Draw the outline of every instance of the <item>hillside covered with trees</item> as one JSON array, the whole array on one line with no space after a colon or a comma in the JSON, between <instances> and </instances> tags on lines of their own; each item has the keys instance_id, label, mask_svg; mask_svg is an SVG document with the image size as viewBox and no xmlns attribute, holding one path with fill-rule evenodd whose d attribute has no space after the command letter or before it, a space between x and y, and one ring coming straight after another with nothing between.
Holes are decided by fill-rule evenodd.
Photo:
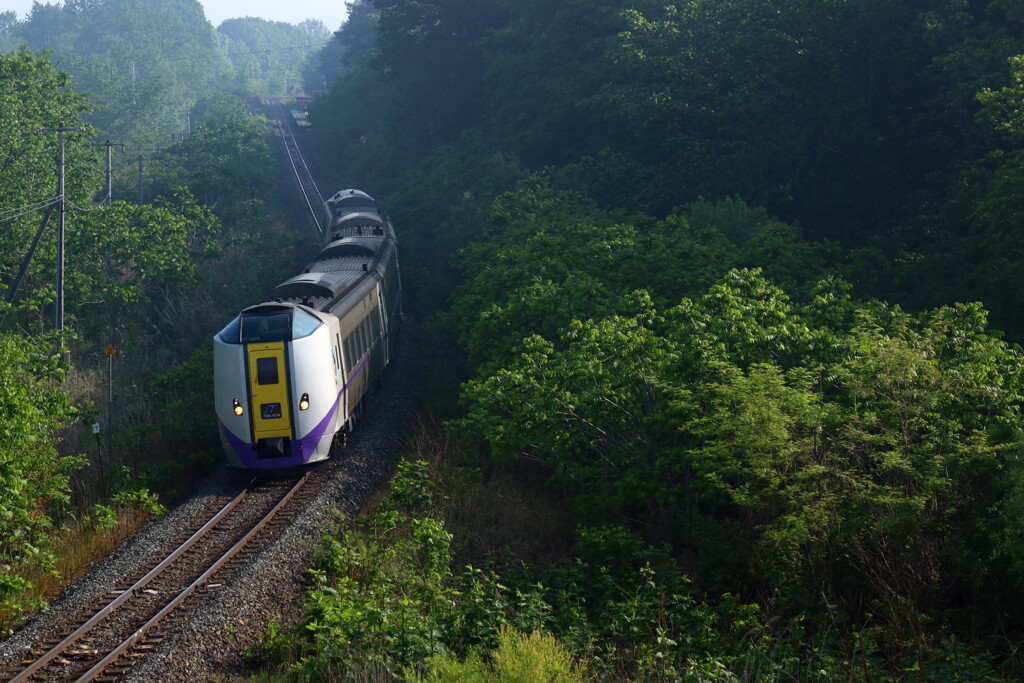
<instances>
[{"instance_id":1,"label":"hillside covered with trees","mask_svg":"<svg viewBox=\"0 0 1024 683\"><path fill-rule=\"evenodd\" d=\"M113 507L152 509L151 489L169 488L179 472L155 462L93 461L124 466L105 479L120 497L82 496L83 428L98 415L106 342L134 362L120 398L118 455L171 437L198 468L214 461L208 354L200 350L212 327L289 267L289 224L274 205L273 162L251 96L327 87L310 103L310 145L334 187L360 187L387 206L398 229L409 315L416 324L424 424L386 497L362 518L337 525L312 571L303 624L292 630L274 624L251 661L293 677L380 676L453 680L589 680L1003 680L1020 678L1024 578L1021 271L1024 143L1024 14L1013 0L827 2L823 0L355 0L348 21L331 37L316 23L296 27L249 19L209 26L196 1L94 0L37 6L25 21L0 13L0 186L5 294L54 192L53 138L33 131L61 122L87 131L68 135L69 175L69 346L75 369L60 363L52 327L54 244L50 231L0 326L0 408L7 437L0 445L0 618L10 620L31 602L27 586L56 565L52 541L73 525L103 535ZM141 189L124 168L112 202L100 200L99 139L129 142L149 168ZM210 416L209 438L174 427L196 412Z\"/></svg>"},{"instance_id":2,"label":"hillside covered with trees","mask_svg":"<svg viewBox=\"0 0 1024 683\"><path fill-rule=\"evenodd\" d=\"M304 77L324 83L312 56L332 37L329 29L315 19L298 26L249 17L227 20L215 28L207 21L198 0L169 0L148 3L141 0L71 0L60 3L36 3L23 21L13 12L0 12L0 49L12 50L24 46L36 51L47 50L52 60L73 77L76 91L89 93L94 106L86 118L103 135L136 149L164 146L203 122L193 107L205 97L226 91L238 95L282 96L302 92Z\"/></svg>"},{"instance_id":3,"label":"hillside covered with trees","mask_svg":"<svg viewBox=\"0 0 1024 683\"><path fill-rule=\"evenodd\" d=\"M1005 0L830 3L819 0L688 0L549 2L359 1L336 39L347 49L346 70L309 108L318 150L341 184L367 188L391 208L400 232L411 306L421 321L430 412L446 426L426 429L418 452L432 467L405 472L375 518L343 528L325 551L304 629L274 641L267 654L310 672L377 666L446 680L501 675L512 660L575 662L559 675L650 680L1003 679L1021 675L1021 427L1020 176L1024 138L1024 13ZM515 640L540 630L556 640Z\"/></svg>"}]
</instances>

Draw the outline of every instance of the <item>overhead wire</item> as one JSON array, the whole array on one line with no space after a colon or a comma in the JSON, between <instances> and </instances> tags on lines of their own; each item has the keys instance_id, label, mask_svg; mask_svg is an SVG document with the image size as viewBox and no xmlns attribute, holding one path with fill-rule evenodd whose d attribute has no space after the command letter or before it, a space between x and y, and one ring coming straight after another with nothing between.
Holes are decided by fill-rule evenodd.
<instances>
[{"instance_id":1,"label":"overhead wire","mask_svg":"<svg viewBox=\"0 0 1024 683\"><path fill-rule=\"evenodd\" d=\"M11 213L34 207L38 205L44 205L56 200L60 197L55 197L46 199L38 200L27 205L10 209L0 211L0 216L3 216L4 214Z\"/></svg>"},{"instance_id":2,"label":"overhead wire","mask_svg":"<svg viewBox=\"0 0 1024 683\"><path fill-rule=\"evenodd\" d=\"M271 53L310 48L322 48L332 41L329 40L322 43L312 43L279 48L271 48L241 52L233 51L229 45L226 49L228 58ZM168 62L181 61L191 61L198 58L194 56L174 58L163 60Z\"/></svg>"},{"instance_id":3,"label":"overhead wire","mask_svg":"<svg viewBox=\"0 0 1024 683\"><path fill-rule=\"evenodd\" d=\"M97 205L90 207L83 208L74 203L70 201L67 201L67 204L81 212L89 212L94 211L101 208L107 199L104 197L103 201L99 202Z\"/></svg>"},{"instance_id":4,"label":"overhead wire","mask_svg":"<svg viewBox=\"0 0 1024 683\"><path fill-rule=\"evenodd\" d=\"M60 201L60 197L56 197L51 199L41 201L34 204L7 210L0 213L0 222L6 222L48 207ZM3 215L12 212L21 212L8 216Z\"/></svg>"}]
</instances>

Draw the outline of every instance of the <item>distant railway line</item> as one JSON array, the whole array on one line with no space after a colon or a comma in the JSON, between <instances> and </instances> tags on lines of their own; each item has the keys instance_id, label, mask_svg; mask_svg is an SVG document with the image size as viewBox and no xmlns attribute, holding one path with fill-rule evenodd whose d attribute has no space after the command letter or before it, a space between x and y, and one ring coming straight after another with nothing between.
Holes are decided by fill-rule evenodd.
<instances>
[{"instance_id":1,"label":"distant railway line","mask_svg":"<svg viewBox=\"0 0 1024 683\"><path fill-rule=\"evenodd\" d=\"M308 211L308 218L321 236L326 228L322 223L322 208L325 201L314 179L313 175L299 146L295 135L297 124L290 111L285 107L284 100L276 98L268 101L271 118L275 121L275 132L279 135L287 158L287 162L299 191L302 203Z\"/></svg>"},{"instance_id":2,"label":"distant railway line","mask_svg":"<svg viewBox=\"0 0 1024 683\"><path fill-rule=\"evenodd\" d=\"M124 578L112 586L109 592L81 610L62 631L45 634L37 646L25 652L20 662L5 662L0 679L18 683L35 680L112 681L124 676L165 637L161 625L178 609L211 596L230 578L234 571L274 539L317 491L315 480L323 473L308 472L301 477L289 480L262 482L254 480L233 498L210 505L202 523L184 537L178 536L151 558L149 569L140 575Z\"/></svg>"}]
</instances>

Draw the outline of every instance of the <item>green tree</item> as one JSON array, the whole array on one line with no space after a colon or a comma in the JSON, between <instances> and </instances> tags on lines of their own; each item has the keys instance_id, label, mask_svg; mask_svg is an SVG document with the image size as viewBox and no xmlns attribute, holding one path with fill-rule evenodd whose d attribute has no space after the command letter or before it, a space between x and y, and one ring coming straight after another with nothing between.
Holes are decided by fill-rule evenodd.
<instances>
[{"instance_id":1,"label":"green tree","mask_svg":"<svg viewBox=\"0 0 1024 683\"><path fill-rule=\"evenodd\" d=\"M52 570L52 556L47 550L54 514L69 502L69 474L83 464L83 458L59 455L56 446L60 430L70 422L74 414L67 391L54 382L60 377L57 355L48 352L55 340L1 334L0 339L0 465L0 607L0 613L6 618L24 607L16 597L28 584L24 577L27 572Z\"/></svg>"},{"instance_id":2,"label":"green tree","mask_svg":"<svg viewBox=\"0 0 1024 683\"><path fill-rule=\"evenodd\" d=\"M155 297L168 298L188 285L195 273L194 255L208 247L218 224L205 210L194 205L192 209L182 211L160 206L138 206L116 202L75 218L69 233L67 269L67 297L83 321L95 321L97 317L93 312L98 303L103 314L98 318L108 325L133 317L127 314L135 304L152 301Z\"/></svg>"},{"instance_id":3,"label":"green tree","mask_svg":"<svg viewBox=\"0 0 1024 683\"><path fill-rule=\"evenodd\" d=\"M81 118L88 110L85 99L72 88L70 75L53 67L45 53L35 54L25 48L13 53L0 55L0 162L0 206L3 212L0 224L0 242L9 246L0 254L0 270L4 275L4 292L11 286L42 219L44 210L57 196L57 168L54 160L57 146L56 133L36 132L39 127L55 127L61 124L72 128L83 125ZM37 329L41 308L53 295L52 265L55 260L55 232L52 228L43 235L43 242L19 294L23 314L16 321L32 329ZM90 167L95 154L86 134L67 133L65 150L68 164L71 168ZM94 188L89 186L93 179L86 173L74 173L67 176L65 195L71 203L85 205ZM15 322L13 317L5 316L8 324Z\"/></svg>"},{"instance_id":4,"label":"green tree","mask_svg":"<svg viewBox=\"0 0 1024 683\"><path fill-rule=\"evenodd\" d=\"M226 19L217 28L218 33L227 39L227 52L239 77L247 83L246 89L261 95L287 95L301 90L302 83L300 71L307 56L327 42L326 30L320 22L298 26L282 22L275 22L253 17Z\"/></svg>"},{"instance_id":5,"label":"green tree","mask_svg":"<svg viewBox=\"0 0 1024 683\"><path fill-rule=\"evenodd\" d=\"M17 26L16 37L31 47L52 49L55 60L67 60L66 68L83 80L82 89L91 91L95 100L103 105L94 115L93 122L108 135L136 145L150 147L163 142L168 134L184 132L186 112L197 96L209 90L230 69L217 35L204 17L201 5L195 0L171 0L164 2L145 0L103 0L96 2L67 2L62 5L35 4L28 18Z\"/></svg>"},{"instance_id":6,"label":"green tree","mask_svg":"<svg viewBox=\"0 0 1024 683\"><path fill-rule=\"evenodd\" d=\"M154 162L156 173L150 191L158 196L169 194L179 187L186 187L201 203L214 208L225 223L232 224L250 210L249 203L262 197L274 187L273 170L274 166L268 143L264 138L266 123L248 116L236 117L235 106L227 110L210 110L207 122L196 127L188 138L165 149Z\"/></svg>"}]
</instances>

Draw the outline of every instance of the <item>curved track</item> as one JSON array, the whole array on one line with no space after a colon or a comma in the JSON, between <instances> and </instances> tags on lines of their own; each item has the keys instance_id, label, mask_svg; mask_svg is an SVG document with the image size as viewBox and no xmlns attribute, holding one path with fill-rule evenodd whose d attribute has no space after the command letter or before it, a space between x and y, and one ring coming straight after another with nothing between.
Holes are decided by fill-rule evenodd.
<instances>
[{"instance_id":1,"label":"curved track","mask_svg":"<svg viewBox=\"0 0 1024 683\"><path fill-rule=\"evenodd\" d=\"M307 473L298 480L261 483L253 482L236 496L211 513L205 523L152 564L152 568L139 578L122 581L109 592L104 600L84 610L71 632L54 634L28 653L21 670L4 672L1 678L15 682L38 680L112 680L127 672L163 638L158 624L190 599L201 599L229 579L232 571L243 564L275 537L286 524L291 514L302 508L311 488L305 484L317 473Z\"/></svg>"}]
</instances>

